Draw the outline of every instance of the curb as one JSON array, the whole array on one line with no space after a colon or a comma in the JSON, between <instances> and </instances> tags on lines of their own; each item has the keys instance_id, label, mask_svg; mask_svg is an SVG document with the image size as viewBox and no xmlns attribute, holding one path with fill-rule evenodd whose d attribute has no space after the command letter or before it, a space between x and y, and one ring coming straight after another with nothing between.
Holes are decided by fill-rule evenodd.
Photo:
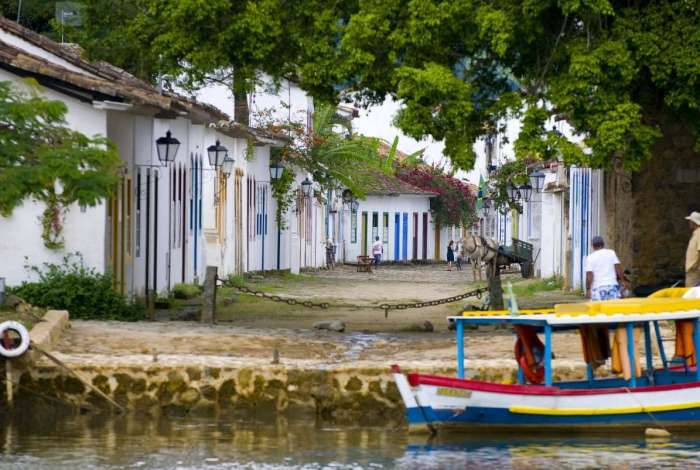
<instances>
[{"instance_id":1,"label":"curb","mask_svg":"<svg viewBox=\"0 0 700 470\"><path fill-rule=\"evenodd\" d=\"M63 331L69 327L69 316L68 311L62 310L48 310L44 316L42 321L35 325L30 332L30 338L32 342L41 348L47 350L52 350L60 340Z\"/></svg>"}]
</instances>

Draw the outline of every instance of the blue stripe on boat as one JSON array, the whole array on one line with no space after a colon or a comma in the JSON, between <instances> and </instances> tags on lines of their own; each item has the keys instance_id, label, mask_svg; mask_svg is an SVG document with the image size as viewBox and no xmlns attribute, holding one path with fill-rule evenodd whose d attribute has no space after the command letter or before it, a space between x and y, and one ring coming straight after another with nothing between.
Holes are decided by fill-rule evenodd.
<instances>
[{"instance_id":1,"label":"blue stripe on boat","mask_svg":"<svg viewBox=\"0 0 700 470\"><path fill-rule=\"evenodd\" d=\"M646 413L632 413L628 414L571 416L549 415L533 415L513 413L501 408L469 407L464 412L455 412L455 410L435 410L430 407L413 407L406 410L406 417L409 425L424 424L475 424L498 425L588 425L592 424L605 425L632 425L652 422L654 420ZM651 413L657 421L681 422L700 421L700 408L677 410Z\"/></svg>"}]
</instances>

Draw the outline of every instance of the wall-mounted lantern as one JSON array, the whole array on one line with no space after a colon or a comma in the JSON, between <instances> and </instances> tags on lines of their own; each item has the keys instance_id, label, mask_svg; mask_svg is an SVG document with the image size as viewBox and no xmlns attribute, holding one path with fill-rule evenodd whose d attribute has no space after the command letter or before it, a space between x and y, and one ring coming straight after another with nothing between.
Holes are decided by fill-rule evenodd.
<instances>
[{"instance_id":1,"label":"wall-mounted lantern","mask_svg":"<svg viewBox=\"0 0 700 470\"><path fill-rule=\"evenodd\" d=\"M166 164L175 160L180 144L179 140L173 137L170 131L167 131L165 136L161 137L156 140L156 146L158 158L161 163Z\"/></svg>"}]
</instances>

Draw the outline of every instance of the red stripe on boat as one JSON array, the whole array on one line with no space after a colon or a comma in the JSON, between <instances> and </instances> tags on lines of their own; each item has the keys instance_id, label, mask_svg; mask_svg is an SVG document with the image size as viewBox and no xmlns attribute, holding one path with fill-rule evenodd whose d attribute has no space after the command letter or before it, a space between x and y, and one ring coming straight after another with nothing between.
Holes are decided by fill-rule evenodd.
<instances>
[{"instance_id":1,"label":"red stripe on boat","mask_svg":"<svg viewBox=\"0 0 700 470\"><path fill-rule=\"evenodd\" d=\"M551 386L508 384L501 384L448 377L410 373L406 375L411 386L424 385L429 385L452 388L468 389L474 391L494 392L499 393L530 395L590 395L623 393L636 392L648 392L665 391L700 387L700 382L640 387L631 388L621 387L602 389L563 389Z\"/></svg>"}]
</instances>

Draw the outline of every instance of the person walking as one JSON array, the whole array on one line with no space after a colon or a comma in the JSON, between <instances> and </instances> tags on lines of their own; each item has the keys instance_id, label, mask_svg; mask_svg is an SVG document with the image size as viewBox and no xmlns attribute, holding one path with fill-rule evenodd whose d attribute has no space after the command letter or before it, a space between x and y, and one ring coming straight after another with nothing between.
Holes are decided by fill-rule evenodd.
<instances>
[{"instance_id":1,"label":"person walking","mask_svg":"<svg viewBox=\"0 0 700 470\"><path fill-rule=\"evenodd\" d=\"M453 264L455 260L454 249L454 242L455 241L451 240L450 241L447 248L447 254L448 270L451 271L452 269L452 264Z\"/></svg>"},{"instance_id":2,"label":"person walking","mask_svg":"<svg viewBox=\"0 0 700 470\"><path fill-rule=\"evenodd\" d=\"M685 287L693 287L700 286L700 212L693 212L685 219L688 220L690 229L692 233L689 242L686 253L685 264Z\"/></svg>"},{"instance_id":3,"label":"person walking","mask_svg":"<svg viewBox=\"0 0 700 470\"><path fill-rule=\"evenodd\" d=\"M621 298L621 291L620 284L623 284L627 289L629 287L624 275L624 270L614 250L605 248L604 239L600 236L593 236L592 243L593 252L587 256L585 261L586 281L586 297L594 301L617 299Z\"/></svg>"},{"instance_id":4,"label":"person walking","mask_svg":"<svg viewBox=\"0 0 700 470\"><path fill-rule=\"evenodd\" d=\"M372 252L374 260L374 264L377 268L381 261L381 259L383 252L383 245L378 236L376 236L374 242L372 246Z\"/></svg>"}]
</instances>

